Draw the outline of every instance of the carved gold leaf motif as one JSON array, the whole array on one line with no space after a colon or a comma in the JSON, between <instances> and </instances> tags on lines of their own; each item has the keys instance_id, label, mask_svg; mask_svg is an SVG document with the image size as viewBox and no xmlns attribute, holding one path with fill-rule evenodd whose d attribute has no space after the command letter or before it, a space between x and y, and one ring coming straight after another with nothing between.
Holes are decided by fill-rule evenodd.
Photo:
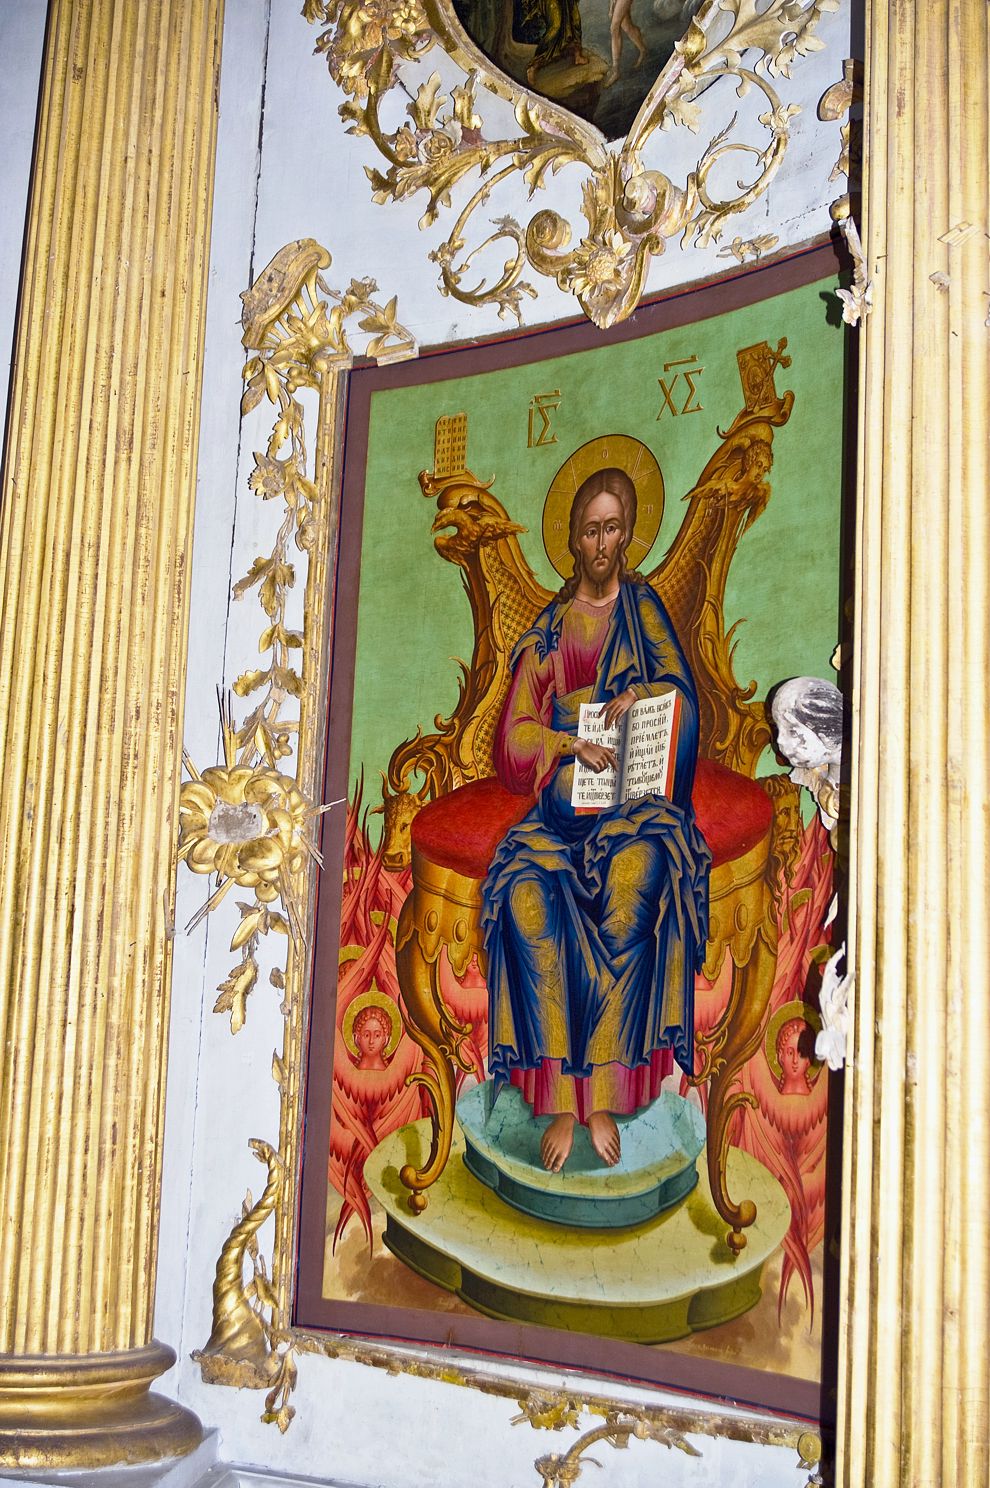
<instances>
[{"instance_id":1,"label":"carved gold leaf motif","mask_svg":"<svg viewBox=\"0 0 990 1488\"><path fill-rule=\"evenodd\" d=\"M270 971L271 986L282 993L283 1049L271 1062L284 1116L297 1109L302 1005L289 989L298 979L304 947L303 910L307 870L318 855L311 828L326 806L316 803L311 730L320 656L312 631L336 514L330 508L331 482L311 479L301 389L310 390L334 403L337 374L353 361L355 331L364 336L363 354L381 363L416 355L416 343L397 318L396 299L380 304L373 279L352 280L345 291L334 291L321 276L332 256L312 239L301 239L282 248L242 298L243 345L251 353L243 369L242 413L248 414L267 397L277 413L267 448L257 453L248 486L263 502L280 498L284 512L270 553L255 558L248 572L232 586L235 600L256 589L265 624L258 643L269 664L243 672L233 685L238 697L260 696L238 725L226 700L221 702L223 764L200 770L184 755L188 775L180 796L180 857L194 872L217 874L218 886L194 919L195 923L214 910L232 885L254 894L238 905L241 917L230 944L242 956L221 985L214 1011L229 1013L233 1033L244 1025L247 999L257 982L259 942L274 931L288 940L288 968ZM253 1138L249 1146L267 1169L266 1188L257 1203L248 1193L240 1217L220 1251L213 1291L213 1328L209 1342L194 1355L206 1381L267 1390L262 1420L286 1431L295 1413L289 1401L296 1379L296 1334L289 1328L288 1279L291 1275L291 1173L295 1158L293 1121L282 1120L279 1149ZM304 556L306 594L304 631L293 631L286 624L287 595L296 582L293 548ZM260 1251L257 1233L272 1218L276 1231L270 1272Z\"/></svg>"},{"instance_id":2,"label":"carved gold leaf motif","mask_svg":"<svg viewBox=\"0 0 990 1488\"><path fill-rule=\"evenodd\" d=\"M584 1455L590 1447L599 1442L605 1443L614 1448L628 1448L630 1439L651 1440L694 1457L702 1455L683 1436L666 1424L653 1423L640 1417L624 1414L610 1414L603 1424L589 1429L564 1453L550 1453L538 1458L534 1466L542 1479L543 1488L567 1488L581 1476ZM587 1462L602 1466L596 1459L588 1457Z\"/></svg>"},{"instance_id":3,"label":"carved gold leaf motif","mask_svg":"<svg viewBox=\"0 0 990 1488\"><path fill-rule=\"evenodd\" d=\"M183 757L189 776L181 791L179 856L195 873L216 873L217 887L190 924L194 925L219 904L231 886L253 891L253 900L239 902L241 918L230 945L242 955L220 987L214 1011L229 1012L234 1033L244 1025L247 998L257 983L260 940L272 932L302 940L302 882L307 856L320 860L312 834L313 820L330 807L314 803L298 780L280 771L278 762L292 755L300 718L287 716L286 708L303 696L304 676L294 658L304 652L305 635L286 624L287 597L297 578L291 549L308 554L328 520L317 484L309 477L304 408L297 395L300 389L319 391L328 372L348 366L353 358L349 324L368 337L364 355L382 363L414 354L415 342L397 320L396 298L381 306L373 279L353 280L343 293L330 289L320 274L332 261L329 253L309 238L285 245L242 298L243 345L252 353L243 368L242 414L248 414L267 397L277 414L266 450L257 452L248 485L263 500L281 499L284 511L271 553L255 558L248 572L232 586L236 600L256 588L266 622L258 643L267 665L245 671L232 684L238 697L260 696L238 726L222 703L223 764L198 771L188 756ZM280 900L284 915L269 907Z\"/></svg>"},{"instance_id":4,"label":"carved gold leaf motif","mask_svg":"<svg viewBox=\"0 0 990 1488\"><path fill-rule=\"evenodd\" d=\"M852 262L853 274L851 285L834 290L842 306L842 319L846 324L857 326L869 313L872 306L873 288L858 228L858 205L861 189L862 149L862 122L860 116L852 117L852 111L862 103L861 66L855 59L846 59L843 65L843 78L829 88L819 101L818 116L824 121L833 122L850 115L840 132L841 152L829 177L830 182L846 177L847 191L830 204L830 215L844 238Z\"/></svg>"},{"instance_id":5,"label":"carved gold leaf motif","mask_svg":"<svg viewBox=\"0 0 990 1488\"><path fill-rule=\"evenodd\" d=\"M469 305L495 304L500 315L522 317L523 299L536 293L523 272L533 270L574 295L593 323L604 328L629 316L643 292L650 263L674 237L705 247L719 239L728 221L762 196L780 165L799 106L782 98L773 81L788 78L797 59L824 46L816 32L822 14L838 8L838 0L775 0L758 10L756 0L724 0L701 7L649 92L626 139L613 150L596 127L498 73L461 28L450 0L387 5L380 0L306 0L303 16L322 27L317 43L335 83L348 95L339 111L350 133L371 139L386 167L367 170L374 200L381 203L427 194L421 227L431 226L452 204L452 189L462 183L474 186L444 242L429 255L440 269L439 291ZM656 130L701 127L700 94L719 78L732 79L739 97L755 89L768 105L757 118L765 133L758 144L741 135L737 114L705 147L682 184L643 164L643 150ZM521 176L531 197L565 166L583 169L582 212L586 223L580 236L561 213L542 207L524 225L510 215L496 216L479 229L475 213L488 205L499 186ZM517 134L500 138L488 131L477 89L480 76L488 90L514 102ZM437 71L420 83L415 78L426 54L438 43L462 70L464 81L444 95ZM410 95L405 121L391 129L383 120L382 100L400 84ZM746 168L721 194L714 177L729 181L726 161Z\"/></svg>"}]
</instances>

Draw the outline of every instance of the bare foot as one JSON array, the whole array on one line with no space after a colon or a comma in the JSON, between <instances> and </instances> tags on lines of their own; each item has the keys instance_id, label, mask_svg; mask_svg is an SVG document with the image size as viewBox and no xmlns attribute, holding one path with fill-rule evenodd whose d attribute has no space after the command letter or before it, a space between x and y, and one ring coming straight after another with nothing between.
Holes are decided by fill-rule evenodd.
<instances>
[{"instance_id":1,"label":"bare foot","mask_svg":"<svg viewBox=\"0 0 990 1488\"><path fill-rule=\"evenodd\" d=\"M637 58L633 65L633 71L640 69L645 61L647 56L647 49L644 47L638 47L638 53Z\"/></svg>"},{"instance_id":2,"label":"bare foot","mask_svg":"<svg viewBox=\"0 0 990 1488\"><path fill-rule=\"evenodd\" d=\"M541 1159L545 1168L552 1172L560 1172L571 1151L575 1121L575 1116L568 1114L560 1114L553 1119L543 1134L540 1149Z\"/></svg>"},{"instance_id":3,"label":"bare foot","mask_svg":"<svg viewBox=\"0 0 990 1488\"><path fill-rule=\"evenodd\" d=\"M602 89L610 87L618 81L619 75L618 70L611 67L603 79L602 84Z\"/></svg>"},{"instance_id":4,"label":"bare foot","mask_svg":"<svg viewBox=\"0 0 990 1488\"><path fill-rule=\"evenodd\" d=\"M590 1115L587 1123L590 1139L594 1150L608 1165L613 1166L618 1162L620 1155L620 1133L613 1117L608 1111L598 1111Z\"/></svg>"}]
</instances>

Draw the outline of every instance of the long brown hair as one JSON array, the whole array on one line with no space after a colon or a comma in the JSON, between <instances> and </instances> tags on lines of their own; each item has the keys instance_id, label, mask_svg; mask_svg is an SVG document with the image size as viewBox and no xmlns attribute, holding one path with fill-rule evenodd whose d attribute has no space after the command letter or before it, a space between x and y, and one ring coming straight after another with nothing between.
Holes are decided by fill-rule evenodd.
<instances>
[{"instance_id":1,"label":"long brown hair","mask_svg":"<svg viewBox=\"0 0 990 1488\"><path fill-rule=\"evenodd\" d=\"M585 479L575 493L570 512L568 546L574 561L574 571L558 592L557 599L563 601L571 599L577 590L582 574L582 563L578 539L587 507L597 496L606 493L616 497L622 506L624 537L619 557L619 582L643 582L643 576L637 571L628 569L626 553L634 532L637 513L637 494L634 482L625 471L617 467L607 467L594 472Z\"/></svg>"}]
</instances>

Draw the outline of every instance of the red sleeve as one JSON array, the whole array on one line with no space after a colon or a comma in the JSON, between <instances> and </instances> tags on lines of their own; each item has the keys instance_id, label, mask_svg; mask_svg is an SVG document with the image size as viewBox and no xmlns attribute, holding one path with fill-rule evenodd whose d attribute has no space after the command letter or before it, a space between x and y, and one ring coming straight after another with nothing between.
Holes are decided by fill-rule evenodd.
<instances>
[{"instance_id":1,"label":"red sleeve","mask_svg":"<svg viewBox=\"0 0 990 1488\"><path fill-rule=\"evenodd\" d=\"M551 656L539 663L534 646L528 646L516 666L497 730L494 749L494 761L497 777L508 790L521 795L532 794L540 790L552 774L560 757L571 750L573 742L568 734L553 730L550 726L554 693L554 670Z\"/></svg>"}]
</instances>

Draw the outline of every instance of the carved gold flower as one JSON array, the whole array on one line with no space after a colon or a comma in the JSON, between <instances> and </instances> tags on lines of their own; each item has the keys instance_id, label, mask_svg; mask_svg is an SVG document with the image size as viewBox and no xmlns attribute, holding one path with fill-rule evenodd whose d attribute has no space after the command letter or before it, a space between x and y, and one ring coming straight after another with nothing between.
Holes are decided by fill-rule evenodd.
<instances>
[{"instance_id":1,"label":"carved gold flower","mask_svg":"<svg viewBox=\"0 0 990 1488\"><path fill-rule=\"evenodd\" d=\"M462 137L462 129L456 120L450 120L440 128L432 131L419 141L418 154L421 161L426 164L436 163L451 156L460 144Z\"/></svg>"},{"instance_id":2,"label":"carved gold flower","mask_svg":"<svg viewBox=\"0 0 990 1488\"><path fill-rule=\"evenodd\" d=\"M257 453L255 457L255 465L248 482L250 488L261 495L263 499L268 500L282 494L285 488L285 463L262 453Z\"/></svg>"},{"instance_id":3,"label":"carved gold flower","mask_svg":"<svg viewBox=\"0 0 990 1488\"><path fill-rule=\"evenodd\" d=\"M605 240L598 243L589 239L583 239L577 265L571 279L571 286L578 295L585 295L603 286L612 285L618 282L624 268L623 261L631 251L631 245L619 232L614 232Z\"/></svg>"},{"instance_id":4,"label":"carved gold flower","mask_svg":"<svg viewBox=\"0 0 990 1488\"><path fill-rule=\"evenodd\" d=\"M424 9L418 0L400 0L400 4L389 0L365 0L358 7L355 18L355 30L360 34L362 49L367 50L377 50L387 41L399 41L412 38L428 28L429 24Z\"/></svg>"},{"instance_id":5,"label":"carved gold flower","mask_svg":"<svg viewBox=\"0 0 990 1488\"><path fill-rule=\"evenodd\" d=\"M417 156L417 140L414 131L407 125L403 125L395 134L392 144L393 151L398 161L405 163L415 160Z\"/></svg>"},{"instance_id":6,"label":"carved gold flower","mask_svg":"<svg viewBox=\"0 0 990 1488\"><path fill-rule=\"evenodd\" d=\"M218 874L218 888L190 924L195 924L218 904L231 885L253 890L260 903L267 904L281 898L294 933L301 933L297 885L308 854L318 860L317 850L307 833L308 824L323 808L313 806L291 778L261 762L251 765L234 763L229 750L227 763L198 772L186 755L185 764L192 778L180 790L179 813L180 830L178 856L196 874Z\"/></svg>"}]
</instances>

